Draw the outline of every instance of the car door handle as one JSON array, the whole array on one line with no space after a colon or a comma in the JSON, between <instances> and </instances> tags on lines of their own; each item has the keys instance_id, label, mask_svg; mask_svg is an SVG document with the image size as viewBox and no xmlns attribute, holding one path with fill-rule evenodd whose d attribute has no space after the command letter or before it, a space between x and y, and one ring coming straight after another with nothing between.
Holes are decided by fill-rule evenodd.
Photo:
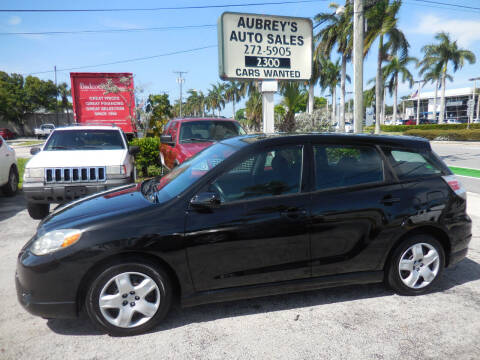
<instances>
[{"instance_id":1,"label":"car door handle","mask_svg":"<svg viewBox=\"0 0 480 360\"><path fill-rule=\"evenodd\" d=\"M280 212L280 215L283 217L291 218L292 219L304 217L307 215L307 210L305 209L291 208L293 209L288 209Z\"/></svg>"},{"instance_id":2,"label":"car door handle","mask_svg":"<svg viewBox=\"0 0 480 360\"><path fill-rule=\"evenodd\" d=\"M380 202L384 204L385 205L392 205L392 204L400 202L400 198L393 197L390 195L388 195L384 197Z\"/></svg>"}]
</instances>

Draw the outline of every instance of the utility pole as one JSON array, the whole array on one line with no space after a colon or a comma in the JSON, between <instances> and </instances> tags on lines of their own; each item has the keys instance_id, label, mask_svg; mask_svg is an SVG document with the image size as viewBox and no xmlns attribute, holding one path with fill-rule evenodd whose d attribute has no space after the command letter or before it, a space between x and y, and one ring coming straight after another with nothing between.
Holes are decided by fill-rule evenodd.
<instances>
[{"instance_id":1,"label":"utility pole","mask_svg":"<svg viewBox=\"0 0 480 360\"><path fill-rule=\"evenodd\" d=\"M418 83L417 100L417 108L416 121L416 125L419 125L420 121L420 93L422 85L425 81L423 80L419 80L414 82L414 83Z\"/></svg>"},{"instance_id":2,"label":"utility pole","mask_svg":"<svg viewBox=\"0 0 480 360\"><path fill-rule=\"evenodd\" d=\"M354 49L353 53L354 77L354 133L361 133L363 130L363 119L364 115L363 96L363 64L364 56L363 58L364 44L364 0L354 0L354 24L353 45Z\"/></svg>"},{"instance_id":3,"label":"utility pole","mask_svg":"<svg viewBox=\"0 0 480 360\"><path fill-rule=\"evenodd\" d=\"M178 74L178 76L176 80L179 85L180 94L179 97L179 116L182 117L182 95L183 97L182 89L182 85L185 81L185 78L182 77L182 75L188 73L187 71L174 71L174 73Z\"/></svg>"},{"instance_id":4,"label":"utility pole","mask_svg":"<svg viewBox=\"0 0 480 360\"><path fill-rule=\"evenodd\" d=\"M59 126L58 111L58 95L57 78L57 74L56 65L54 65L54 73L55 91L55 95L56 93L55 100L55 106L56 120L56 124L57 128Z\"/></svg>"}]
</instances>

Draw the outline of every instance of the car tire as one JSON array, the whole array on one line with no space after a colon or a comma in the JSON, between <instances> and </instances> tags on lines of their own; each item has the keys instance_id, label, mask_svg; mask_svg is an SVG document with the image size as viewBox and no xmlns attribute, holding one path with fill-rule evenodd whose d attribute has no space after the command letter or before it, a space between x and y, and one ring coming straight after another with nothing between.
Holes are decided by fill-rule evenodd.
<instances>
[{"instance_id":1,"label":"car tire","mask_svg":"<svg viewBox=\"0 0 480 360\"><path fill-rule=\"evenodd\" d=\"M443 246L431 235L415 235L401 243L394 251L391 257L387 270L386 279L389 286L398 294L411 296L418 295L428 292L435 284L441 276L445 265L445 252Z\"/></svg>"},{"instance_id":2,"label":"car tire","mask_svg":"<svg viewBox=\"0 0 480 360\"><path fill-rule=\"evenodd\" d=\"M2 188L3 193L7 196L13 196L17 193L18 189L19 176L15 166L11 166L9 173L8 182Z\"/></svg>"},{"instance_id":3,"label":"car tire","mask_svg":"<svg viewBox=\"0 0 480 360\"><path fill-rule=\"evenodd\" d=\"M131 260L125 263L111 265L99 272L92 282L86 296L85 305L88 316L98 328L114 336L128 336L143 333L155 327L165 317L169 310L172 302L172 287L170 278L164 270L153 264L135 260Z\"/></svg>"},{"instance_id":4,"label":"car tire","mask_svg":"<svg viewBox=\"0 0 480 360\"><path fill-rule=\"evenodd\" d=\"M50 204L44 204L28 203L27 207L30 217L36 220L41 220L48 216L50 208Z\"/></svg>"}]
</instances>

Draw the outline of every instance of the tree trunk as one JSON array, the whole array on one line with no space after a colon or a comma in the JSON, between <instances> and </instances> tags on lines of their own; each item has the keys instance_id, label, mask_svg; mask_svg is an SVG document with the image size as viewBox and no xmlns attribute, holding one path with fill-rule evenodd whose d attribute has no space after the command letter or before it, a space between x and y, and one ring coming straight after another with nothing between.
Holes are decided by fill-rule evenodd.
<instances>
[{"instance_id":1,"label":"tree trunk","mask_svg":"<svg viewBox=\"0 0 480 360\"><path fill-rule=\"evenodd\" d=\"M232 104L233 114L232 118L235 119L235 100L232 100Z\"/></svg>"},{"instance_id":2,"label":"tree trunk","mask_svg":"<svg viewBox=\"0 0 480 360\"><path fill-rule=\"evenodd\" d=\"M447 69L445 65L445 68L442 74L441 85L442 85L441 94L441 102L440 107L439 124L443 124L444 123L445 115L445 93L446 77L446 73Z\"/></svg>"},{"instance_id":3,"label":"tree trunk","mask_svg":"<svg viewBox=\"0 0 480 360\"><path fill-rule=\"evenodd\" d=\"M375 133L378 134L380 133L380 124L382 107L383 91L383 76L382 72L383 52L383 35L381 35L379 41L379 46L377 62L376 86L375 90L376 96L376 106L375 129Z\"/></svg>"},{"instance_id":4,"label":"tree trunk","mask_svg":"<svg viewBox=\"0 0 480 360\"><path fill-rule=\"evenodd\" d=\"M309 84L308 93L308 100L307 113L309 114L313 114L314 106L314 84Z\"/></svg>"},{"instance_id":5,"label":"tree trunk","mask_svg":"<svg viewBox=\"0 0 480 360\"><path fill-rule=\"evenodd\" d=\"M386 92L387 88L385 86L384 88L382 102L382 110L381 125L384 125L386 116Z\"/></svg>"},{"instance_id":6,"label":"tree trunk","mask_svg":"<svg viewBox=\"0 0 480 360\"><path fill-rule=\"evenodd\" d=\"M332 111L331 120L332 126L334 125L336 120L335 121L336 115L336 87L334 87L331 89L332 97Z\"/></svg>"},{"instance_id":7,"label":"tree trunk","mask_svg":"<svg viewBox=\"0 0 480 360\"><path fill-rule=\"evenodd\" d=\"M435 94L434 103L433 118L435 121L436 123L437 119L437 107L438 89L438 85L439 81L437 78L435 85Z\"/></svg>"},{"instance_id":8,"label":"tree trunk","mask_svg":"<svg viewBox=\"0 0 480 360\"><path fill-rule=\"evenodd\" d=\"M340 131L344 132L345 130L345 88L346 74L346 70L347 60L345 55L342 55L341 79L341 84L340 105L340 118L339 123Z\"/></svg>"},{"instance_id":9,"label":"tree trunk","mask_svg":"<svg viewBox=\"0 0 480 360\"><path fill-rule=\"evenodd\" d=\"M398 97L398 75L397 73L395 79L394 91L394 95L393 114L393 122L395 125L395 121L397 120L397 115Z\"/></svg>"}]
</instances>

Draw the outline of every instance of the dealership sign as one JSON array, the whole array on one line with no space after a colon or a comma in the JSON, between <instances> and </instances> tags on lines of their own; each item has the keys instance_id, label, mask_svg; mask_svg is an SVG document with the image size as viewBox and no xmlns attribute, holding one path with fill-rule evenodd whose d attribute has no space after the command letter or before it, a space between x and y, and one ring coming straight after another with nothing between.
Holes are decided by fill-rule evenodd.
<instances>
[{"instance_id":1,"label":"dealership sign","mask_svg":"<svg viewBox=\"0 0 480 360\"><path fill-rule=\"evenodd\" d=\"M219 60L219 73L222 80L231 79L310 80L312 71L312 44L313 32L312 21L307 18L288 17L224 12L218 20Z\"/></svg>"}]
</instances>

